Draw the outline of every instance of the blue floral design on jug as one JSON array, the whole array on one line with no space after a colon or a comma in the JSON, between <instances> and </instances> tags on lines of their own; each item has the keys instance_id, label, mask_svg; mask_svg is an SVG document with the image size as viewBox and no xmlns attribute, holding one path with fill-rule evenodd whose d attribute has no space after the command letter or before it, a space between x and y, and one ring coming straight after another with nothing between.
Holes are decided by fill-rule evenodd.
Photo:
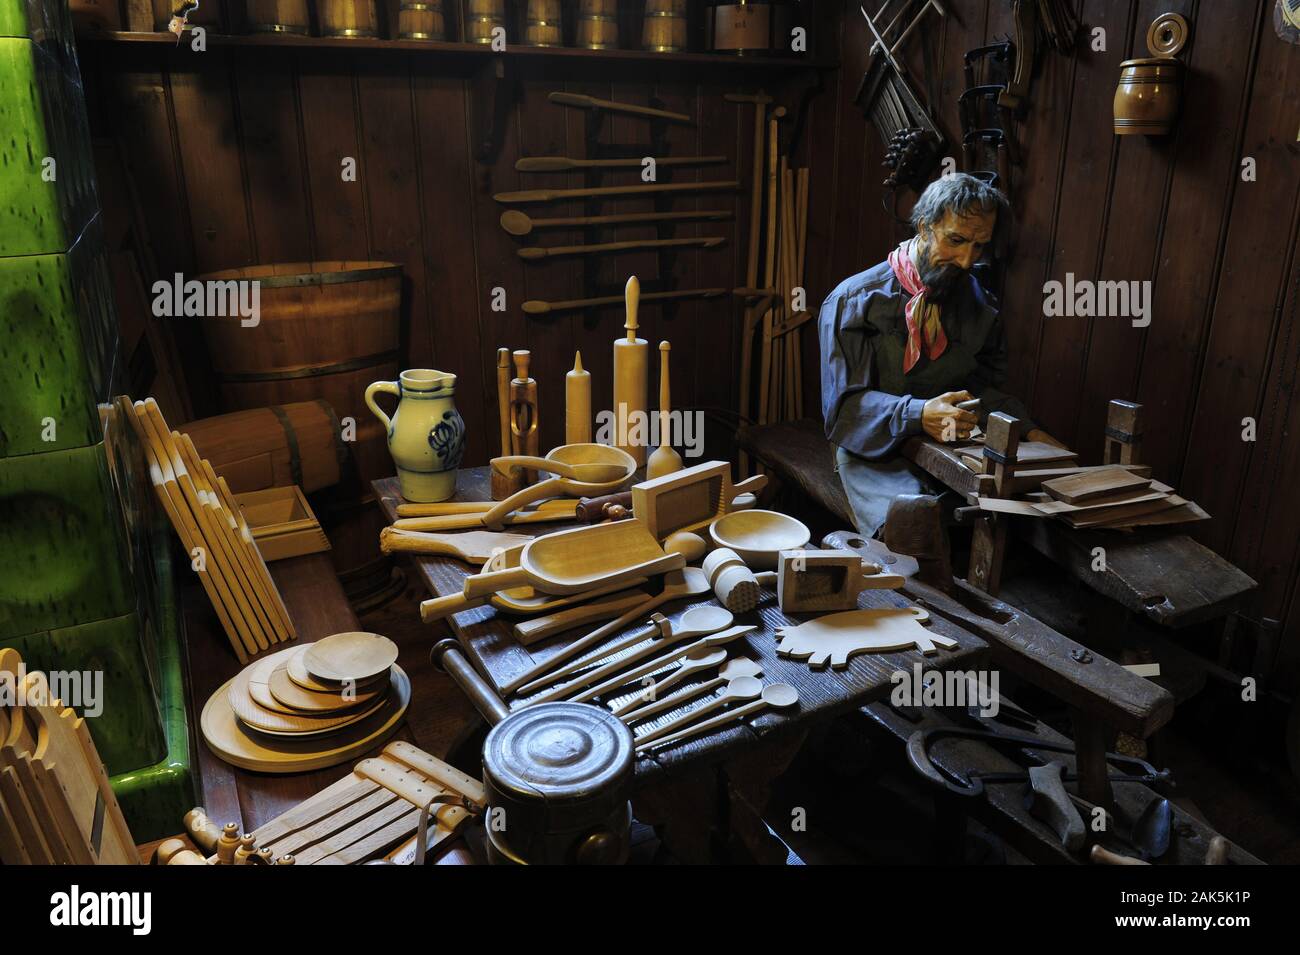
<instances>
[{"instance_id":1,"label":"blue floral design on jug","mask_svg":"<svg viewBox=\"0 0 1300 955\"><path fill-rule=\"evenodd\" d=\"M442 420L431 429L428 435L428 442L433 452L442 462L440 470L447 470L459 467L463 457L465 448L465 428L463 420L457 410L453 408L443 412Z\"/></svg>"}]
</instances>

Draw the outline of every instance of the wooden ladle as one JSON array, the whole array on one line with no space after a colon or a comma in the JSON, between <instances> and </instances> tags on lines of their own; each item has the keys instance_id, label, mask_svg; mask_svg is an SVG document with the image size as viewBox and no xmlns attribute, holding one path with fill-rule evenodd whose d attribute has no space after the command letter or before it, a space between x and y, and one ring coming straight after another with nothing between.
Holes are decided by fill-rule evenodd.
<instances>
[{"instance_id":1,"label":"wooden ladle","mask_svg":"<svg viewBox=\"0 0 1300 955\"><path fill-rule=\"evenodd\" d=\"M483 525L494 530L501 530L506 519L515 511L528 504L548 498L566 495L575 497L592 496L616 491L636 470L637 464L630 454L615 447L592 443L565 445L553 449L545 457L547 471L554 465L621 464L624 472L602 481L588 481L559 476L551 478L525 488L501 501L483 514L481 518Z\"/></svg>"},{"instance_id":2,"label":"wooden ladle","mask_svg":"<svg viewBox=\"0 0 1300 955\"><path fill-rule=\"evenodd\" d=\"M492 466L498 471L504 474L517 469L531 468L551 473L585 483L604 483L627 478L625 465L621 463L589 463L567 464L553 459L523 455L512 455L492 459Z\"/></svg>"},{"instance_id":3,"label":"wooden ladle","mask_svg":"<svg viewBox=\"0 0 1300 955\"><path fill-rule=\"evenodd\" d=\"M762 666L744 656L730 659L720 668L717 676L707 681L686 688L663 697L662 692L668 684L667 679L637 695L627 702L611 711L626 722L641 721L655 714L675 707L683 701L712 690L725 683L742 676L762 676Z\"/></svg>"},{"instance_id":4,"label":"wooden ladle","mask_svg":"<svg viewBox=\"0 0 1300 955\"><path fill-rule=\"evenodd\" d=\"M644 734L638 736L636 740L638 747L670 734L691 724L703 717L733 703L753 701L760 698L763 690L763 684L755 677L742 676L726 684L714 698L701 706Z\"/></svg>"},{"instance_id":5,"label":"wooden ladle","mask_svg":"<svg viewBox=\"0 0 1300 955\"><path fill-rule=\"evenodd\" d=\"M607 623L569 645L554 656L516 678L502 688L502 692L508 695L517 691L529 693L555 682L560 678L590 665L592 659L580 660L564 666L565 662L596 646L607 637L625 627L634 620L645 617L664 604L676 600L706 594L711 588L707 578L699 568L688 567L665 574L663 590L614 620ZM640 627L631 633L603 649L603 656L607 657L645 639ZM711 611L716 618L719 607L698 607L687 611L679 625L696 627L699 623L687 624L685 618L693 614L692 621L701 621L705 616L694 611ZM733 622L730 612L722 610L728 617L714 629L721 629Z\"/></svg>"},{"instance_id":6,"label":"wooden ladle","mask_svg":"<svg viewBox=\"0 0 1300 955\"><path fill-rule=\"evenodd\" d=\"M693 724L681 730L653 741L643 748L638 742L637 754L642 755L645 750L666 746L740 720L767 707L780 708L787 708L799 703L798 690L790 684L777 683L763 687L761 698L726 711L709 719Z\"/></svg>"}]
</instances>

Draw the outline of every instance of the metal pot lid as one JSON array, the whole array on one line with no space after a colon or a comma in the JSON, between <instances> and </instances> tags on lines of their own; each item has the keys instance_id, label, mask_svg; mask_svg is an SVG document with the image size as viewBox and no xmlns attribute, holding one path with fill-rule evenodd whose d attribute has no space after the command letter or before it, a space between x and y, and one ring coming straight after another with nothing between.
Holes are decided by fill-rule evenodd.
<instances>
[{"instance_id":1,"label":"metal pot lid","mask_svg":"<svg viewBox=\"0 0 1300 955\"><path fill-rule=\"evenodd\" d=\"M609 711L584 703L550 702L517 711L495 726L488 736L483 749L485 780L492 788L525 804L539 800L550 804L569 801L578 802L598 798L624 784L632 772L634 747L631 731Z\"/></svg>"}]
</instances>

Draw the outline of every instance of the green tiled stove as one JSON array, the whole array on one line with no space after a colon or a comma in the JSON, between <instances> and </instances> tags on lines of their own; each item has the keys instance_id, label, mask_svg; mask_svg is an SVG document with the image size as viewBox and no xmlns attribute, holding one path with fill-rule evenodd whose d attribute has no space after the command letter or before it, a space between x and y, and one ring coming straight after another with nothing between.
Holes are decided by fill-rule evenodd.
<instances>
[{"instance_id":1,"label":"green tiled stove","mask_svg":"<svg viewBox=\"0 0 1300 955\"><path fill-rule=\"evenodd\" d=\"M171 577L169 529L154 500L142 450L112 396L121 389L117 323L90 153L90 135L68 11L64 0L0 0L0 326L0 646L17 646L30 668L103 672L103 713L87 721L136 840L145 841L178 831L182 814L195 803L182 669L179 616Z\"/></svg>"}]
</instances>

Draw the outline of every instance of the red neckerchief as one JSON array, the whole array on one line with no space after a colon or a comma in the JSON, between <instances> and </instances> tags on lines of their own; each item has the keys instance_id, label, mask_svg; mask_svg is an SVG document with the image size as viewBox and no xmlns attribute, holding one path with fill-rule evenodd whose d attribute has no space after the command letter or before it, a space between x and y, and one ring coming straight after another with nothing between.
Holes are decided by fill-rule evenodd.
<instances>
[{"instance_id":1,"label":"red neckerchief","mask_svg":"<svg viewBox=\"0 0 1300 955\"><path fill-rule=\"evenodd\" d=\"M888 257L889 265L900 284L911 297L905 305L905 316L908 332L904 361L904 372L908 373L915 366L924 350L930 360L937 359L946 349L948 342L940 320L940 309L926 301L927 287L923 284L913 259L916 238L901 243Z\"/></svg>"}]
</instances>

